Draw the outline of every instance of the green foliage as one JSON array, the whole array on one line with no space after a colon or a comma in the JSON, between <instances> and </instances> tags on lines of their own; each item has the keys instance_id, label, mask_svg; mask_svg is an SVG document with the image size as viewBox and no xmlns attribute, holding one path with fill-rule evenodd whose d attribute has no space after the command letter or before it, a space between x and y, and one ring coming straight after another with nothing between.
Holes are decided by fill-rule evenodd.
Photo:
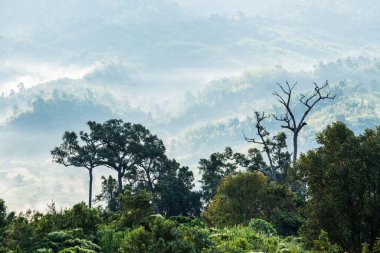
<instances>
[{"instance_id":1,"label":"green foliage","mask_svg":"<svg viewBox=\"0 0 380 253\"><path fill-rule=\"evenodd\" d=\"M150 252L148 251L152 238L152 234L147 231L146 231L144 227L140 227L136 229L127 234L122 243L120 248L122 253L123 252L139 253Z\"/></svg>"},{"instance_id":2,"label":"green foliage","mask_svg":"<svg viewBox=\"0 0 380 253\"><path fill-rule=\"evenodd\" d=\"M63 142L60 146L55 148L50 152L53 157L53 161L67 166L83 167L87 169L89 173L90 178L89 187L89 197L88 202L90 209L92 206L92 193L93 169L103 164L101 163L99 158L97 150L98 146L97 140L91 134L85 133L82 130L79 134L79 141L78 136L75 132L70 132L66 131L62 137Z\"/></svg>"},{"instance_id":3,"label":"green foliage","mask_svg":"<svg viewBox=\"0 0 380 253\"><path fill-rule=\"evenodd\" d=\"M63 250L88 250L91 252L100 252L100 247L92 242L84 238L83 231L79 230L73 230L65 231L61 230L59 231L55 231L50 233L45 236L41 242L34 246L36 252L41 251L43 252L51 250L54 252L59 252ZM77 251L80 252L87 252L85 251ZM69 252L71 251L66 251Z\"/></svg>"},{"instance_id":4,"label":"green foliage","mask_svg":"<svg viewBox=\"0 0 380 253\"><path fill-rule=\"evenodd\" d=\"M341 252L341 251L337 245L330 242L328 235L326 231L321 230L318 239L313 241L313 246L318 252L325 253L337 253Z\"/></svg>"},{"instance_id":5,"label":"green foliage","mask_svg":"<svg viewBox=\"0 0 380 253\"><path fill-rule=\"evenodd\" d=\"M124 238L129 231L128 230L120 231L115 230L115 228L107 227L103 227L98 231L97 236L99 242L98 243L101 248L101 252L106 253L114 253L118 251Z\"/></svg>"},{"instance_id":6,"label":"green foliage","mask_svg":"<svg viewBox=\"0 0 380 253\"><path fill-rule=\"evenodd\" d=\"M226 147L224 153L215 153L211 154L209 159L201 159L198 166L199 170L202 174L202 181L201 179L202 187L202 197L205 204L208 204L215 195L218 186L222 179L226 176L236 171L238 165L233 152L230 147ZM239 155L237 157L241 159Z\"/></svg>"},{"instance_id":7,"label":"green foliage","mask_svg":"<svg viewBox=\"0 0 380 253\"><path fill-rule=\"evenodd\" d=\"M160 213L168 217L181 215L184 216L196 216L200 214L201 204L200 193L192 191L194 178L193 174L188 167L184 167L182 166L174 160L165 162L167 172L159 179L155 187L155 191L157 196L157 206Z\"/></svg>"},{"instance_id":8,"label":"green foliage","mask_svg":"<svg viewBox=\"0 0 380 253\"><path fill-rule=\"evenodd\" d=\"M304 247L300 239L291 237L283 238L276 236L267 236L262 233L256 233L251 227L243 226L238 226L226 229L213 229L213 233L210 236L212 243L210 247L206 248L203 252L207 252L211 253L216 252L226 253L235 252L242 252L246 253L257 252L271 252L276 253L280 252L287 253L296 253L309 252Z\"/></svg>"},{"instance_id":9,"label":"green foliage","mask_svg":"<svg viewBox=\"0 0 380 253\"><path fill-rule=\"evenodd\" d=\"M299 211L298 210L303 207L296 206L297 210L298 211L292 210L288 210L280 208L274 208L269 218L270 222L273 224L280 235L287 236L296 235L304 220Z\"/></svg>"},{"instance_id":10,"label":"green foliage","mask_svg":"<svg viewBox=\"0 0 380 253\"><path fill-rule=\"evenodd\" d=\"M294 194L288 189L270 180L260 172L246 172L228 176L222 180L215 197L203 214L207 221L216 226L232 226L236 224L248 224L252 218L260 218L266 220L273 218L277 218L275 225L282 231L285 230L286 226L291 227L292 224L286 223L286 220L279 220L276 215L280 212L289 215L298 216L296 203ZM291 232L295 234L298 228L296 225Z\"/></svg>"},{"instance_id":11,"label":"green foliage","mask_svg":"<svg viewBox=\"0 0 380 253\"><path fill-rule=\"evenodd\" d=\"M102 189L100 194L96 195L95 199L97 202L100 201L105 201L107 209L114 212L118 210L120 206L119 200L118 197L118 187L117 180L115 179L111 176L108 177L108 179L103 176L102 177L102 185L101 183L102 188L100 189Z\"/></svg>"},{"instance_id":12,"label":"green foliage","mask_svg":"<svg viewBox=\"0 0 380 253\"><path fill-rule=\"evenodd\" d=\"M65 227L70 229L77 228L81 228L87 234L95 234L97 229L97 226L100 224L101 220L100 216L97 210L88 208L84 202L74 205L72 209L69 209L64 212L64 218L66 222Z\"/></svg>"},{"instance_id":13,"label":"green foliage","mask_svg":"<svg viewBox=\"0 0 380 253\"><path fill-rule=\"evenodd\" d=\"M180 225L174 221L169 220L165 220L161 218L156 218L150 223L148 228L140 227L130 232L125 238L122 244L121 249L122 252L141 252L164 253L175 252L192 253L201 252L201 250L210 246L211 244L207 230L194 227L188 227Z\"/></svg>"},{"instance_id":14,"label":"green foliage","mask_svg":"<svg viewBox=\"0 0 380 253\"><path fill-rule=\"evenodd\" d=\"M4 244L4 234L7 228L7 226L9 222L8 216L7 215L5 202L4 200L0 198L0 245ZM1 251L1 245L0 247L0 253Z\"/></svg>"},{"instance_id":15,"label":"green foliage","mask_svg":"<svg viewBox=\"0 0 380 253\"><path fill-rule=\"evenodd\" d=\"M283 253L322 252L334 253L343 251L368 253L380 252L380 227L380 190L378 183L380 179L380 127L374 130L366 130L364 134L357 136L342 123L335 123L318 135L319 148L302 155L297 165L292 171L297 180L307 186L306 208L304 199L290 190L291 184L279 184L274 181L287 182L286 178L270 180L262 172L273 177L273 168L266 166L259 151L252 148L247 156L233 152L229 147L222 153L216 153L201 161L203 199L206 203L213 197L202 216L198 217L201 208L200 193L192 192L194 176L189 169L166 157L163 142L142 126L111 119L104 124L90 123L91 135L83 135L99 143L96 156L105 165L118 171L118 179L103 178L102 191L97 200L107 201L107 208L89 208L82 202L70 208L57 211L54 203L48 206L47 214L29 211L19 214L7 213L5 203L0 198L0 253L31 252L48 253L71 252L104 253L136 252L163 253L240 253L263 252ZM282 152L286 145L286 138L282 133L272 139L274 148L270 150L273 164L281 164L275 175L287 175L289 154ZM128 184L120 192L120 175ZM130 163L119 160L111 166L112 160L124 156ZM293 237L303 222L301 237ZM244 166L249 172L236 172ZM306 222L301 215L306 214Z\"/></svg>"},{"instance_id":16,"label":"green foliage","mask_svg":"<svg viewBox=\"0 0 380 253\"><path fill-rule=\"evenodd\" d=\"M307 219L302 229L302 233L309 242L317 239L321 229L327 232L332 242L337 243L345 250L352 252L360 252L362 243L368 243L371 249L374 245L376 236L380 235L380 200L379 196L380 192L379 184L380 178L380 170L378 165L380 161L380 128L373 130L366 130L363 135L357 136L342 123L338 122L329 126L319 134L317 139L321 147L315 150L309 151L306 155L302 155L299 161L298 177L308 184L308 200L305 214Z\"/></svg>"},{"instance_id":17,"label":"green foliage","mask_svg":"<svg viewBox=\"0 0 380 253\"><path fill-rule=\"evenodd\" d=\"M380 237L377 237L376 241L373 247L373 252L375 253L380 252Z\"/></svg>"},{"instance_id":18,"label":"green foliage","mask_svg":"<svg viewBox=\"0 0 380 253\"><path fill-rule=\"evenodd\" d=\"M70 247L59 251L58 253L96 253L96 251L92 250L91 250L77 246L73 247Z\"/></svg>"},{"instance_id":19,"label":"green foliage","mask_svg":"<svg viewBox=\"0 0 380 253\"><path fill-rule=\"evenodd\" d=\"M236 175L231 175L224 178L217 190L217 193L215 197L203 214L204 217L213 224L220 226L225 226L246 223L248 223L251 218L256 217L261 217L261 211L263 208L263 202L262 200L266 190L268 181L266 177L261 173L239 173Z\"/></svg>"},{"instance_id":20,"label":"green foliage","mask_svg":"<svg viewBox=\"0 0 380 253\"><path fill-rule=\"evenodd\" d=\"M99 221L93 226L92 212L99 216L97 209L89 209L83 202L69 209L57 212L52 204L48 214L34 213L28 212L15 217L7 226L7 231L15 231L3 239L8 243L0 251L2 253L20 252L47 253L71 252L100 253L140 252L159 253L212 253L216 252L227 253L231 252L238 253L245 253L258 251L267 252L306 252L300 242L295 239L286 238L282 239L267 231L274 231L273 226L262 220L253 220L250 226L238 226L227 229L208 229L200 219L186 216L178 216L165 219L161 216L152 216L147 213L140 216L133 216L130 221L141 219L137 217L144 217L143 226L136 226L134 229L120 226L120 222L124 220L123 211L128 213L142 203L147 203L149 199L146 195L137 197L133 195L123 195L130 200L123 203L130 205L129 209L120 209L120 220L116 220L110 225L105 225L105 221ZM41 225L52 224L52 231L41 229ZM86 231L87 228L95 230L91 232ZM61 226L67 229L56 229ZM34 237L35 236L42 236L42 238Z\"/></svg>"},{"instance_id":21,"label":"green foliage","mask_svg":"<svg viewBox=\"0 0 380 253\"><path fill-rule=\"evenodd\" d=\"M138 225L144 222L148 217L154 213L152 205L152 197L150 193L146 191L142 190L137 192L126 191L120 196L120 202L121 206L119 223L123 227L127 226L129 227Z\"/></svg>"},{"instance_id":22,"label":"green foliage","mask_svg":"<svg viewBox=\"0 0 380 253\"><path fill-rule=\"evenodd\" d=\"M27 218L22 214L12 220L12 222L7 226L7 230L5 232L5 245L10 249L14 250L19 251L22 249L29 250L31 246L32 242L32 229L29 223Z\"/></svg>"},{"instance_id":23,"label":"green foliage","mask_svg":"<svg viewBox=\"0 0 380 253\"><path fill-rule=\"evenodd\" d=\"M67 166L85 167L90 173L89 205L91 208L92 184L92 171L95 167L104 166L117 171L117 179L102 177L102 192L96 196L96 201L106 201L108 210L117 211L121 206L119 198L123 191L123 182L128 181L127 188L135 192L142 190L150 192L153 211L169 216L174 215L199 215L201 206L200 194L191 191L193 187L193 174L187 167L183 167L174 160L168 159L163 141L140 124L134 124L115 119L111 119L103 123L99 123L91 121L87 123L90 129L89 133L80 132L79 136L73 132L65 132L62 144L51 151L54 161Z\"/></svg>"},{"instance_id":24,"label":"green foliage","mask_svg":"<svg viewBox=\"0 0 380 253\"><path fill-rule=\"evenodd\" d=\"M277 235L277 231L275 230L271 224L264 220L260 219L252 219L249 223L249 227L253 229L256 233L261 234L268 236L273 236Z\"/></svg>"}]
</instances>

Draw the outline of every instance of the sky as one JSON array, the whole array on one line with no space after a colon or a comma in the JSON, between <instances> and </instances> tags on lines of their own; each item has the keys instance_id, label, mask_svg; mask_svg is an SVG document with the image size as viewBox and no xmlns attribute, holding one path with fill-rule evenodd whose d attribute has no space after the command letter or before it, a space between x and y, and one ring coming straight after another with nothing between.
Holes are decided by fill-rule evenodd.
<instances>
[{"instance_id":1,"label":"sky","mask_svg":"<svg viewBox=\"0 0 380 253\"><path fill-rule=\"evenodd\" d=\"M322 83L329 80L331 89L338 94L336 101L319 106L309 119L309 125L301 139L302 152L316 146L314 139L316 133L335 120L343 120L358 133L367 127L374 127L378 122L379 109L380 45L380 2L373 0L354 1L270 0L266 1L248 0L139 0L48 0L0 0L0 197L4 199L11 210L37 209L44 211L48 203L55 201L58 207L65 207L87 199L87 175L84 169L63 167L52 163L49 151L59 144L64 130L85 131L87 120L104 121L112 117L143 124L164 140L169 156L190 167L198 178L197 162L214 152L221 151L227 146L243 151L251 146L242 139L241 130L253 135L252 118L254 110L279 111L272 94L277 82L298 82L299 93L311 91L313 82ZM114 173L100 168L96 172L95 195L100 189L99 177ZM274 132L280 128L273 121L267 125Z\"/></svg>"}]
</instances>

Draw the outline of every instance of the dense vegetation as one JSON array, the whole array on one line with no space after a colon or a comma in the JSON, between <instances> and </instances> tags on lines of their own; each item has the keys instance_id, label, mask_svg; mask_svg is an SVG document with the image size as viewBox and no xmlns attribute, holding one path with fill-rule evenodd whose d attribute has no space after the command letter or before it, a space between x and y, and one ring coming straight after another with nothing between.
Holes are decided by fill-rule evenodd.
<instances>
[{"instance_id":1,"label":"dense vegetation","mask_svg":"<svg viewBox=\"0 0 380 253\"><path fill-rule=\"evenodd\" d=\"M83 167L89 172L89 189L88 204L83 202L63 210L57 210L54 203L49 204L47 213L29 210L18 214L7 211L5 202L0 200L0 252L55 252L66 253L85 252L89 253L138 252L228 253L263 252L380 252L380 167L380 127L366 130L363 134L357 135L341 122L334 123L318 134L317 139L320 146L300 156L287 152L287 135L281 131L272 136L265 128L266 113L256 113L257 139L247 137L245 140L259 144L245 153L236 152L228 147L199 161L198 168L201 174L200 187L195 187L194 172L167 156L163 142L142 125L112 119L102 123L88 122L89 132L64 132L62 144L51 151L54 161L65 166ZM283 128L291 130L293 141L305 125L306 117L316 103L331 96L321 94L327 83L307 97L301 94L299 102L307 107L305 112L294 112L291 103L293 86L279 86L286 96L276 95L286 110L284 116L274 116L283 124ZM92 193L93 170L101 166L113 170L118 177L102 177L102 191L94 197ZM296 122L296 113L300 113L302 121Z\"/></svg>"}]
</instances>

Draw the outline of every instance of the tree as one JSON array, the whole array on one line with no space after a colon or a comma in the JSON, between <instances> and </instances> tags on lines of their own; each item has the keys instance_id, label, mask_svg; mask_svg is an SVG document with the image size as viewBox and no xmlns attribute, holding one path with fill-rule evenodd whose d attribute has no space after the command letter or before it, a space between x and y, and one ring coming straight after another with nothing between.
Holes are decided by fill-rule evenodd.
<instances>
[{"instance_id":1,"label":"tree","mask_svg":"<svg viewBox=\"0 0 380 253\"><path fill-rule=\"evenodd\" d=\"M307 184L308 201L305 215L307 219L302 229L304 235L308 241L316 240L321 230L326 231L333 243L337 243L349 252L360 252L362 243L368 243L371 249L376 242L376 236L380 235L380 170L379 166L380 160L380 127L373 130L366 130L362 136L356 136L344 123L338 122L329 126L322 132L318 134L317 141L322 146L301 156L297 168L297 177Z\"/></svg>"},{"instance_id":2,"label":"tree","mask_svg":"<svg viewBox=\"0 0 380 253\"><path fill-rule=\"evenodd\" d=\"M238 165L235 158L238 157L235 155L230 147L226 147L224 153L219 153L219 152L211 154L209 159L201 159L199 162L199 170L202 175L201 183L202 185L202 197L205 204L207 205L214 196L217 188L222 179L226 176L237 171ZM238 155L240 162L242 159L240 155Z\"/></svg>"},{"instance_id":3,"label":"tree","mask_svg":"<svg viewBox=\"0 0 380 253\"><path fill-rule=\"evenodd\" d=\"M30 249L32 242L32 229L27 218L22 213L16 217L12 220L8 226L6 231L5 232L5 244L8 248L16 251L19 250L23 249L27 252L31 252ZM19 251L22 252L24 251Z\"/></svg>"},{"instance_id":4,"label":"tree","mask_svg":"<svg viewBox=\"0 0 380 253\"><path fill-rule=\"evenodd\" d=\"M54 162L68 166L83 167L87 169L89 173L89 191L88 204L91 209L92 203L92 195L93 173L93 169L98 166L101 165L98 153L99 142L92 137L91 134L85 133L82 130L79 134L80 139L83 143L82 145L79 143L78 136L75 132L68 132L68 131L64 133L62 140L64 142L59 146L53 149L51 152Z\"/></svg>"},{"instance_id":5,"label":"tree","mask_svg":"<svg viewBox=\"0 0 380 253\"><path fill-rule=\"evenodd\" d=\"M140 188L144 188L150 192L152 196L153 205L157 212L158 212L156 187L154 186L158 183L156 182L169 173L172 168L165 154L166 149L162 141L157 136L152 134L146 128L140 128L141 133L139 136L139 141L134 147L132 151L135 159L135 169L129 178L132 183L136 183Z\"/></svg>"},{"instance_id":6,"label":"tree","mask_svg":"<svg viewBox=\"0 0 380 253\"><path fill-rule=\"evenodd\" d=\"M270 180L262 172L249 172L241 173L234 175L230 175L224 178L218 188L217 193L210 204L205 211L203 215L208 221L217 226L231 226L239 224L248 224L252 218L258 218L271 221L275 214L280 211L287 215L297 219L296 203L294 194L284 186L278 184ZM287 225L274 219L274 225L280 230ZM297 231L298 227L295 227L293 233Z\"/></svg>"},{"instance_id":7,"label":"tree","mask_svg":"<svg viewBox=\"0 0 380 253\"><path fill-rule=\"evenodd\" d=\"M7 214L6 210L7 208L4 200L0 198L0 245L4 244L3 243L3 239L4 233L6 230L8 223ZM1 250L1 246L0 248Z\"/></svg>"},{"instance_id":8,"label":"tree","mask_svg":"<svg viewBox=\"0 0 380 253\"><path fill-rule=\"evenodd\" d=\"M168 173L159 179L156 186L156 192L158 195L158 208L163 215L170 216L196 216L200 214L201 204L200 197L201 193L192 191L194 186L193 182L194 178L193 174L188 167L181 166L174 160L167 161Z\"/></svg>"},{"instance_id":9,"label":"tree","mask_svg":"<svg viewBox=\"0 0 380 253\"><path fill-rule=\"evenodd\" d=\"M108 177L108 179L103 176L102 177L102 189L100 194L95 197L96 202L97 201L105 201L107 205L108 210L112 211L116 211L118 210L120 206L118 196L118 184L116 179L115 179L111 176Z\"/></svg>"},{"instance_id":10,"label":"tree","mask_svg":"<svg viewBox=\"0 0 380 253\"><path fill-rule=\"evenodd\" d=\"M111 119L102 124L92 121L88 122L93 140L101 144L97 150L97 154L100 160L100 164L115 170L117 172L118 188L118 195L122 194L123 184L123 177L134 172L136 161L134 151L140 140L140 136L146 129L139 124L125 123L121 120Z\"/></svg>"},{"instance_id":11,"label":"tree","mask_svg":"<svg viewBox=\"0 0 380 253\"><path fill-rule=\"evenodd\" d=\"M241 153L235 153L235 158L237 163L248 171L250 172L259 171L263 172L265 174L269 173L268 172L268 166L264 160L264 159L260 150L256 148L250 148L247 153L246 155L245 155Z\"/></svg>"},{"instance_id":12,"label":"tree","mask_svg":"<svg viewBox=\"0 0 380 253\"><path fill-rule=\"evenodd\" d=\"M269 164L269 166L264 162L259 150L255 149L250 149L247 157L250 157L255 167L260 171L267 175L268 177L277 182L282 182L286 179L287 173L287 168L290 162L290 155L286 149L287 147L286 141L287 139L285 133L281 132L271 138L270 139L270 134L266 129L262 123L271 116L264 113L260 114L259 112L255 112L256 124L256 134L259 138L259 141L254 138L249 138L243 133L246 141L254 143L263 146L262 152L266 154ZM250 164L250 161L246 159L243 163ZM242 165L246 167L250 165Z\"/></svg>"},{"instance_id":13,"label":"tree","mask_svg":"<svg viewBox=\"0 0 380 253\"><path fill-rule=\"evenodd\" d=\"M277 98L278 102L282 105L285 110L285 114L283 116L279 116L273 115L276 120L283 123L282 128L287 129L291 131L293 135L293 165L295 165L298 155L298 139L300 131L307 125L306 119L309 114L315 106L319 103L324 100L331 100L335 99L336 95L331 95L330 90L323 94L323 90L329 85L327 81L323 85L319 85L314 82L314 91L311 95L307 96L302 93L298 101L307 108L300 114L300 119L297 120L296 110L293 108L292 101L293 91L297 83L292 86L291 87L287 81L286 85L277 84L283 94L280 95L276 90L273 94Z\"/></svg>"},{"instance_id":14,"label":"tree","mask_svg":"<svg viewBox=\"0 0 380 253\"><path fill-rule=\"evenodd\" d=\"M91 209L86 206L84 202L76 204L70 209L64 210L63 214L63 218L65 222L63 229L78 229L78 228L82 229L85 234L95 234L97 227L101 222L101 218L97 209Z\"/></svg>"},{"instance_id":15,"label":"tree","mask_svg":"<svg viewBox=\"0 0 380 253\"><path fill-rule=\"evenodd\" d=\"M129 226L127 227L139 225L148 219L150 215L154 214L154 210L152 206L152 197L151 193L145 190L133 191L129 190L125 190L120 197L120 206L121 204L120 213L120 222L122 226Z\"/></svg>"}]
</instances>

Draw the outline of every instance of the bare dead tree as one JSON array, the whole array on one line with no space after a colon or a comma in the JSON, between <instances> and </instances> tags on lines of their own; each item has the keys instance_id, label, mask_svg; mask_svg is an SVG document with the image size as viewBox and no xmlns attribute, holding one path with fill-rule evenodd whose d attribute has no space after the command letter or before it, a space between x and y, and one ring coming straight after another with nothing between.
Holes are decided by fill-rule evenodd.
<instances>
[{"instance_id":1,"label":"bare dead tree","mask_svg":"<svg viewBox=\"0 0 380 253\"><path fill-rule=\"evenodd\" d=\"M264 113L264 112L260 114L260 113L256 111L255 113L256 123L255 127L257 132L256 133L260 140L256 140L255 138L247 138L243 131L243 134L246 141L261 145L263 146L263 149L267 156L269 162L271 173L271 177L274 181L276 178L276 169L273 162L272 153L272 143L270 139L269 138L270 133L268 132L262 124L262 122L266 119L270 117L271 116Z\"/></svg>"},{"instance_id":2,"label":"bare dead tree","mask_svg":"<svg viewBox=\"0 0 380 253\"><path fill-rule=\"evenodd\" d=\"M285 110L285 114L281 116L273 115L276 120L282 123L281 127L290 130L293 134L293 166L296 163L298 154L298 140L299 134L303 127L307 126L306 118L314 107L323 100L331 100L335 99L336 95L331 95L331 91L322 92L328 85L327 80L323 85L319 85L314 82L314 91L311 95L307 96L302 93L298 101L306 107L298 122L292 107L292 101L293 91L297 83L291 86L287 81L286 86L281 84L277 83L282 93L283 94L279 94L276 90L273 94L277 99L280 104L282 104Z\"/></svg>"},{"instance_id":3,"label":"bare dead tree","mask_svg":"<svg viewBox=\"0 0 380 253\"><path fill-rule=\"evenodd\" d=\"M262 151L266 154L269 164L263 172L273 180L278 182L285 179L284 177L277 177L280 176L279 172L284 173L288 164L289 164L291 155L287 152L286 137L285 133L281 132L277 133L278 134L270 138L270 134L263 125L264 121L271 117L271 114L260 113L256 111L255 113L256 125L255 123L256 133L258 139L253 138L249 138L243 133L245 140L262 146L263 150Z\"/></svg>"}]
</instances>

